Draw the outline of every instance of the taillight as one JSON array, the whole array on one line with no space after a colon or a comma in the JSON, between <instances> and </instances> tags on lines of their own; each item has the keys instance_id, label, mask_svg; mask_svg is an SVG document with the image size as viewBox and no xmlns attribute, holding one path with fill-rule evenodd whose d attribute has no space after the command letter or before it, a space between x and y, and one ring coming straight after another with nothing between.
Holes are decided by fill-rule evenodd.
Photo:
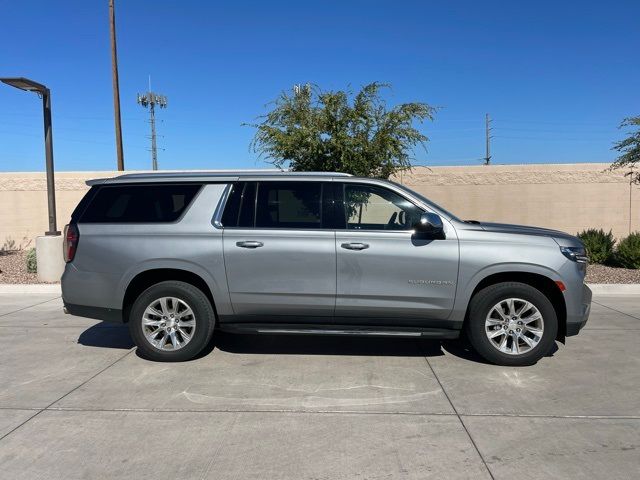
<instances>
[{"instance_id":1,"label":"taillight","mask_svg":"<svg viewBox=\"0 0 640 480\"><path fill-rule=\"evenodd\" d=\"M79 240L79 232L76 225L72 223L65 226L64 235L64 245L63 250L65 262L71 262L74 258L77 248Z\"/></svg>"}]
</instances>

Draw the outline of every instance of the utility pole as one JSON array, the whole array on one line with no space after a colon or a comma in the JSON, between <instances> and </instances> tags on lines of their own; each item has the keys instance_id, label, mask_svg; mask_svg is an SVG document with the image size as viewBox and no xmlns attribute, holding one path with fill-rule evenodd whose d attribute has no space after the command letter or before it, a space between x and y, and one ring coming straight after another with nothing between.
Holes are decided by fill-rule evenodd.
<instances>
[{"instance_id":1,"label":"utility pole","mask_svg":"<svg viewBox=\"0 0 640 480\"><path fill-rule=\"evenodd\" d=\"M137 94L137 103L148 109L149 107L150 117L149 122L151 126L151 144L152 166L153 170L158 170L157 155L156 130L155 125L155 108L156 104L160 108L167 108L167 97L163 95L157 94L151 91L151 82L149 77L149 90L144 94Z\"/></svg>"},{"instance_id":2,"label":"utility pole","mask_svg":"<svg viewBox=\"0 0 640 480\"><path fill-rule=\"evenodd\" d=\"M485 117L485 124L486 146L486 154L484 159L485 163L485 165L489 165L491 160L490 148L491 130L490 124L491 120L489 114L487 113Z\"/></svg>"},{"instance_id":3,"label":"utility pole","mask_svg":"<svg viewBox=\"0 0 640 480\"><path fill-rule=\"evenodd\" d=\"M632 230L632 188L634 181L634 172L633 170L634 166L632 163L630 166L630 171L625 175L629 176L629 232L627 233L631 234Z\"/></svg>"},{"instance_id":4,"label":"utility pole","mask_svg":"<svg viewBox=\"0 0 640 480\"><path fill-rule=\"evenodd\" d=\"M119 171L124 171L124 161L121 122L120 104L119 85L119 81L117 59L116 34L115 19L115 13L114 0L109 0L110 31L111 45L112 69L113 92L114 102L114 111L115 123L116 141L117 163L117 167Z\"/></svg>"}]
</instances>

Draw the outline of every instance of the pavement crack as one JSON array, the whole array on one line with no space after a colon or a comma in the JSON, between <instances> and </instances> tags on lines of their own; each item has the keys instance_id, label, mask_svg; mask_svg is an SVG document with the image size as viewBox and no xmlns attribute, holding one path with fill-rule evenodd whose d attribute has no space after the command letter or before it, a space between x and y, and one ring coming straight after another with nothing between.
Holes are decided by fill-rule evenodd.
<instances>
[{"instance_id":1,"label":"pavement crack","mask_svg":"<svg viewBox=\"0 0 640 480\"><path fill-rule=\"evenodd\" d=\"M15 427L0 437L0 441L1 441L12 433L20 428L32 419L39 415L44 409L41 409L32 415Z\"/></svg>"},{"instance_id":2,"label":"pavement crack","mask_svg":"<svg viewBox=\"0 0 640 480\"><path fill-rule=\"evenodd\" d=\"M215 451L204 470L202 475L200 478L201 480L205 480L207 477L219 455L219 454L223 447L226 439L230 432L234 427L240 415L240 412L237 412L234 416L232 421L230 425L225 429L225 432L218 445Z\"/></svg>"},{"instance_id":3,"label":"pavement crack","mask_svg":"<svg viewBox=\"0 0 640 480\"><path fill-rule=\"evenodd\" d=\"M467 435L473 446L479 456L491 479L496 480L492 472L483 456L478 447L475 441L471 435L460 414L453 403L450 397L446 391L443 385L429 361L428 357L424 356L425 361L435 378L438 384L442 390L446 398Z\"/></svg>"},{"instance_id":4,"label":"pavement crack","mask_svg":"<svg viewBox=\"0 0 640 480\"><path fill-rule=\"evenodd\" d=\"M619 310L604 304L598 302L592 299L592 303L594 303L598 305L616 312L627 316L637 320L640 320L640 318L635 316Z\"/></svg>"},{"instance_id":5,"label":"pavement crack","mask_svg":"<svg viewBox=\"0 0 640 480\"><path fill-rule=\"evenodd\" d=\"M276 414L300 414L323 415L353 415L380 416L393 415L416 416L455 416L455 413L441 412L428 413L420 412L394 411L374 411L352 410L334 410L322 409L318 410L304 409L277 409L251 408L241 409L223 408L191 409L144 408L127 407L117 408L66 407L49 407L48 410L53 411L88 412L121 412L144 413L200 413L204 414L219 413L253 413ZM0 407L8 409L17 409L12 407Z\"/></svg>"},{"instance_id":6,"label":"pavement crack","mask_svg":"<svg viewBox=\"0 0 640 480\"><path fill-rule=\"evenodd\" d=\"M127 353L118 358L84 381L78 385L43 408L38 410L36 413L0 437L0 442L5 438L42 413L67 396L86 384L133 352L135 348L131 348Z\"/></svg>"},{"instance_id":7,"label":"pavement crack","mask_svg":"<svg viewBox=\"0 0 640 480\"><path fill-rule=\"evenodd\" d=\"M0 317L2 317L14 314L31 308L40 305L59 299L62 296L57 296L57 297L27 306L7 313L1 314Z\"/></svg>"},{"instance_id":8,"label":"pavement crack","mask_svg":"<svg viewBox=\"0 0 640 480\"><path fill-rule=\"evenodd\" d=\"M100 408L90 407L78 407L53 406L45 408L49 411L72 412L114 412L137 413L211 414L246 413L275 414L328 415L393 416L397 415L423 417L451 417L458 416L454 413L440 412L377 411L349 410L330 410L322 409L318 410L292 409L262 409L252 408L242 409L220 408L196 409L143 408L129 407ZM640 421L640 415L608 415L534 414L512 413L464 413L459 416L465 418L499 417L516 418L587 420L625 420ZM40 411L42 408L31 408L8 406L0 406L0 410Z\"/></svg>"}]
</instances>

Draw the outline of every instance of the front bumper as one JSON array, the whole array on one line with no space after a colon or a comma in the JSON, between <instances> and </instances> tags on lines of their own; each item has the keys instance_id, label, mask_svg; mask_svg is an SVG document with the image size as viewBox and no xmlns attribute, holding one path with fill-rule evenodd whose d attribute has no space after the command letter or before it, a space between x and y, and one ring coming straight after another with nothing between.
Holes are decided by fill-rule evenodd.
<instances>
[{"instance_id":1,"label":"front bumper","mask_svg":"<svg viewBox=\"0 0 640 480\"><path fill-rule=\"evenodd\" d=\"M583 285L583 290L580 311L573 315L567 315L566 332L566 337L577 335L587 322L590 313L592 297L592 293L590 289L587 285Z\"/></svg>"}]
</instances>

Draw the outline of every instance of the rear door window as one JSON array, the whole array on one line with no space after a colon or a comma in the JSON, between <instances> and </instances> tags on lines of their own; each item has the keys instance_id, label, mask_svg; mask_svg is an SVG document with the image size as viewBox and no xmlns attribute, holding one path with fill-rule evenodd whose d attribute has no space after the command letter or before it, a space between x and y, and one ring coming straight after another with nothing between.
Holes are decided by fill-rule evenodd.
<instances>
[{"instance_id":1,"label":"rear door window","mask_svg":"<svg viewBox=\"0 0 640 480\"><path fill-rule=\"evenodd\" d=\"M322 184L318 182L260 182L258 189L256 207L256 228L305 229L317 229L322 228L322 211L321 207L322 197Z\"/></svg>"},{"instance_id":2,"label":"rear door window","mask_svg":"<svg viewBox=\"0 0 640 480\"><path fill-rule=\"evenodd\" d=\"M255 198L256 182L239 182L232 185L225 207L222 218L222 223L223 227L227 227L252 228L254 224Z\"/></svg>"},{"instance_id":3,"label":"rear door window","mask_svg":"<svg viewBox=\"0 0 640 480\"><path fill-rule=\"evenodd\" d=\"M312 229L327 229L344 228L344 214L341 222L336 219L337 206L334 190L341 190L343 186L330 182L262 181L264 182L239 182L232 185L221 220L224 228Z\"/></svg>"},{"instance_id":4,"label":"rear door window","mask_svg":"<svg viewBox=\"0 0 640 480\"><path fill-rule=\"evenodd\" d=\"M163 223L176 221L186 210L202 186L197 184L160 184L156 185L133 185L101 186L80 218L80 223Z\"/></svg>"}]
</instances>

